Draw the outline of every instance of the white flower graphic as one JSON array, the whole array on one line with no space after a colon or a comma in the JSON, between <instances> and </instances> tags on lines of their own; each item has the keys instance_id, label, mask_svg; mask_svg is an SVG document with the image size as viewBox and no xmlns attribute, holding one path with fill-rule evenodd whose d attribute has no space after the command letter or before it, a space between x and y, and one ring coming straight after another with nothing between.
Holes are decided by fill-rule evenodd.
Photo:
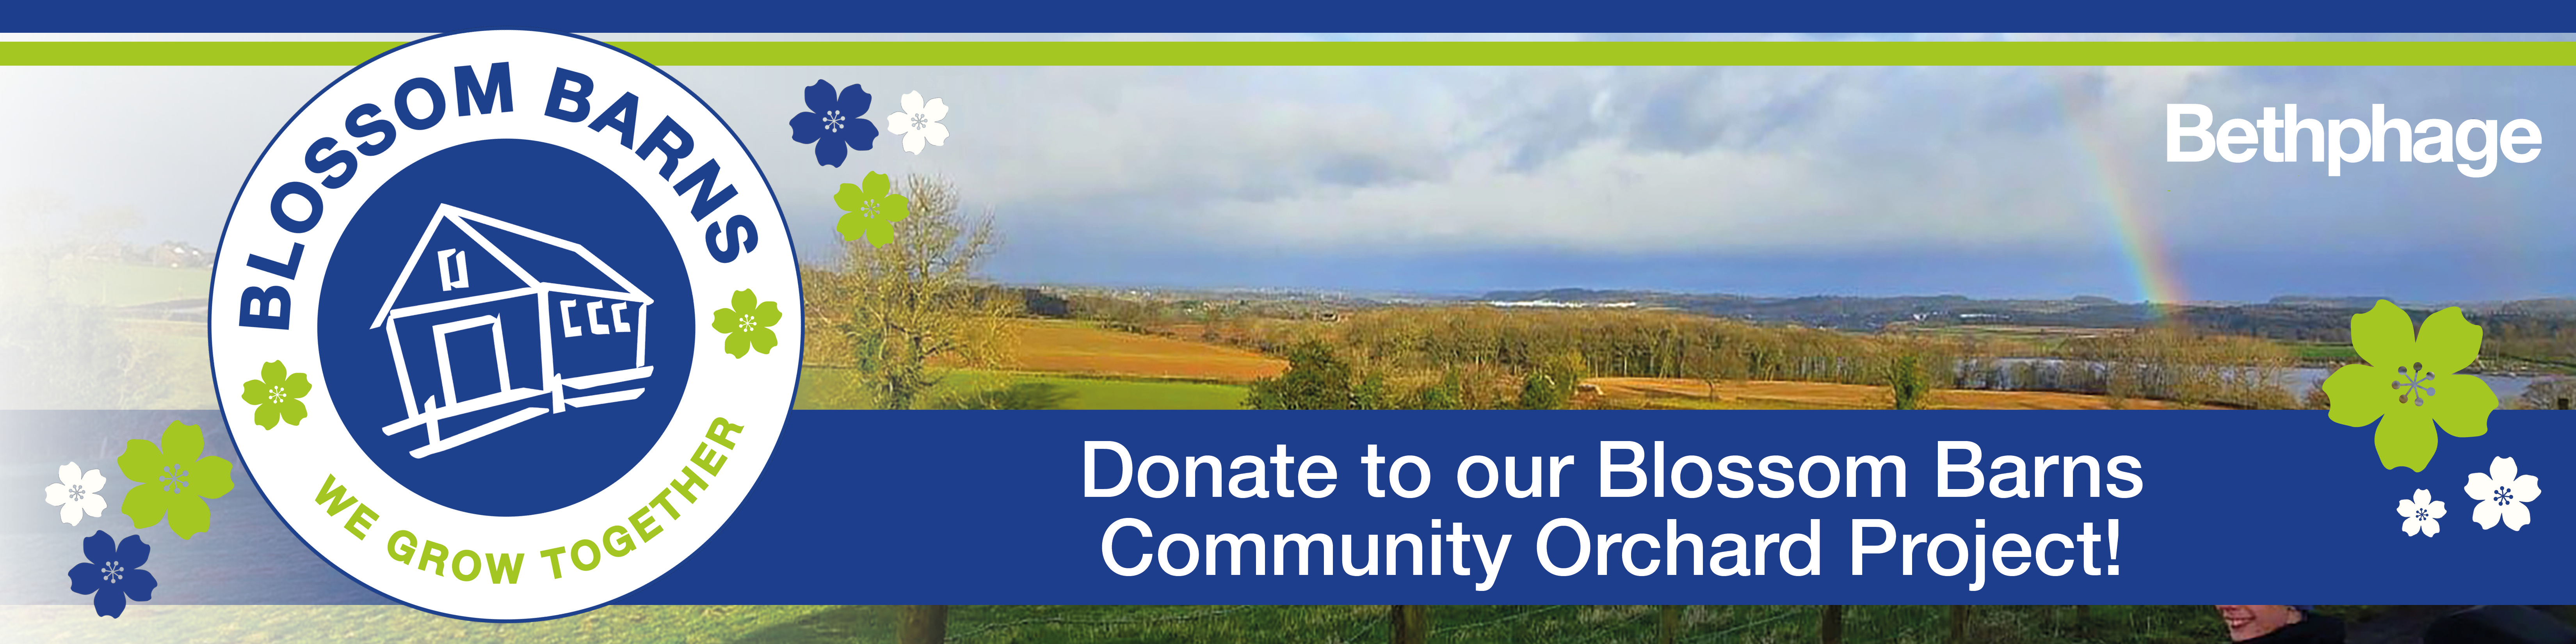
<instances>
[{"instance_id":1,"label":"white flower graphic","mask_svg":"<svg viewBox=\"0 0 2576 644\"><path fill-rule=\"evenodd\" d=\"M2417 489L2412 499L2401 499L2397 507L2397 512L2404 517L2402 529L2409 537L2419 533L2429 538L2440 533L2440 526L2437 520L2447 514L2444 502L2431 500L2431 495L2428 489Z\"/></svg>"},{"instance_id":2,"label":"white flower graphic","mask_svg":"<svg viewBox=\"0 0 2576 644\"><path fill-rule=\"evenodd\" d=\"M2531 522L2530 513L2525 504L2537 498L2541 493L2534 475L2518 475L2515 459L2508 457L2497 457L2492 460L2489 473L2471 473L2463 490L2472 498L2481 501L2473 513L2473 518L2484 529L2492 529L2500 519L2508 527L2517 531Z\"/></svg>"},{"instance_id":3,"label":"white flower graphic","mask_svg":"<svg viewBox=\"0 0 2576 644\"><path fill-rule=\"evenodd\" d=\"M83 473L74 462L68 462L57 470L61 483L49 485L45 488L45 499L48 504L61 507L60 514L61 520L67 524L79 525L85 512L88 517L100 517L107 504L106 499L98 493L107 483L98 469L91 469Z\"/></svg>"},{"instance_id":4,"label":"white flower graphic","mask_svg":"<svg viewBox=\"0 0 2576 644\"><path fill-rule=\"evenodd\" d=\"M920 93L915 91L903 95L900 100L903 110L886 116L887 132L904 136L903 146L906 151L918 155L924 148L924 143L943 146L948 134L947 128L938 122L949 112L942 99L932 98L925 103Z\"/></svg>"}]
</instances>

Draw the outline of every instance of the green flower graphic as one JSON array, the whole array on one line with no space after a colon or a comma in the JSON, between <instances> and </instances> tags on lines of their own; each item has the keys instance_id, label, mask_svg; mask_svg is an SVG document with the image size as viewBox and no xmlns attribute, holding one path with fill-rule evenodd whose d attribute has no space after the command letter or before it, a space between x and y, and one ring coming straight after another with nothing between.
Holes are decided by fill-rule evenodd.
<instances>
[{"instance_id":1,"label":"green flower graphic","mask_svg":"<svg viewBox=\"0 0 2576 644\"><path fill-rule=\"evenodd\" d=\"M2421 472L2429 463L2437 447L2436 427L2456 437L2475 437L2486 433L2488 414L2498 407L2497 395L2478 377L2457 373L2478 358L2483 329L2466 321L2459 307L2447 308L2428 316L2418 334L2409 315L2384 299L2368 312L2353 316L2351 335L2355 351L2368 363L2342 366L2322 384L2331 401L2330 418L2339 423L2358 428L2379 421L2374 443L2384 468L2406 467Z\"/></svg>"},{"instance_id":2,"label":"green flower graphic","mask_svg":"<svg viewBox=\"0 0 2576 644\"><path fill-rule=\"evenodd\" d=\"M836 205L847 212L840 218L836 227L846 241L864 240L873 246L881 246L892 241L894 234L893 224L909 217L909 201L905 196L891 193L891 181L887 175L871 171L863 179L862 185L843 183L833 197Z\"/></svg>"},{"instance_id":3,"label":"green flower graphic","mask_svg":"<svg viewBox=\"0 0 2576 644\"><path fill-rule=\"evenodd\" d=\"M288 425L298 425L307 415L306 406L299 399L310 392L311 386L305 373L300 372L289 375L282 361L273 361L263 364L260 379L244 382L241 400L256 406L255 423L266 429L273 429L281 419Z\"/></svg>"},{"instance_id":4,"label":"green flower graphic","mask_svg":"<svg viewBox=\"0 0 2576 644\"><path fill-rule=\"evenodd\" d=\"M204 438L200 427L175 421L166 428L158 446L146 440L129 440L127 449L116 461L126 477L140 485L127 492L121 510L141 529L161 522L166 512L172 532L184 540L210 529L211 514L205 499L225 497L233 488L232 473L235 464L219 456L203 456Z\"/></svg>"},{"instance_id":5,"label":"green flower graphic","mask_svg":"<svg viewBox=\"0 0 2576 644\"><path fill-rule=\"evenodd\" d=\"M775 301L760 301L751 289L738 290L732 295L730 307L714 311L712 325L714 329L725 334L725 351L738 359L755 350L766 355L778 344L777 334L769 328L784 317Z\"/></svg>"}]
</instances>

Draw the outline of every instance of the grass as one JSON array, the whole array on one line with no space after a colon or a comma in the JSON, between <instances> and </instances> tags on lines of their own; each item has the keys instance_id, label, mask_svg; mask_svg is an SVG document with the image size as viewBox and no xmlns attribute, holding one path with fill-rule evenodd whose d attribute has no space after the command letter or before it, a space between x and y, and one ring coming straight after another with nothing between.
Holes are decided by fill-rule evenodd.
<instances>
[{"instance_id":1,"label":"grass","mask_svg":"<svg viewBox=\"0 0 2576 644\"><path fill-rule=\"evenodd\" d=\"M831 642L892 643L896 610L887 606L614 606L558 620L517 624L487 624L447 619L400 606L133 606L122 620L91 616L89 606L0 606L0 615L30 642L269 642L339 640L360 644L494 642L549 644L564 642L802 643ZM1385 605L1276 606L1011 606L963 605L950 608L948 641L961 643L1382 642L1390 639ZM2207 606L2094 606L2091 629L2079 637L2071 606L1989 606L1971 608L1964 626L1970 642L2125 642L2191 644L2225 642L2223 626ZM1430 611L1433 641L1447 643L1518 642L1656 642L1661 613L1657 606L1559 606L1433 606ZM1820 607L1813 606L1675 606L1678 641L1718 643L1815 641ZM1849 606L1843 614L1846 642L1941 642L1948 632L1947 606Z\"/></svg>"},{"instance_id":2,"label":"grass","mask_svg":"<svg viewBox=\"0 0 2576 644\"><path fill-rule=\"evenodd\" d=\"M1239 409L1249 389L1240 385L1168 379L1111 378L978 370L957 370L924 398L961 395L1026 382L1046 383L1067 389L1073 394L1063 409ZM854 371L847 369L808 366L803 372L795 407L801 409L835 409L835 401L860 399L852 395Z\"/></svg>"},{"instance_id":3,"label":"grass","mask_svg":"<svg viewBox=\"0 0 2576 644\"><path fill-rule=\"evenodd\" d=\"M400 606L158 606L131 603L121 619L98 618L90 606L0 606L0 620L9 623L13 642L101 643L152 642L167 644L341 641L365 644L454 644L492 642L544 644L587 642L653 642L698 643L757 642L796 643L851 642L859 625L848 619L833 619L833 606L610 606L584 614L543 622L496 624L456 620ZM874 641L891 641L890 634L877 634Z\"/></svg>"},{"instance_id":4,"label":"grass","mask_svg":"<svg viewBox=\"0 0 2576 644\"><path fill-rule=\"evenodd\" d=\"M182 269L81 260L65 259L54 263L52 292L80 305L117 307L177 300L201 300L207 297L211 279L211 269L199 268Z\"/></svg>"}]
</instances>

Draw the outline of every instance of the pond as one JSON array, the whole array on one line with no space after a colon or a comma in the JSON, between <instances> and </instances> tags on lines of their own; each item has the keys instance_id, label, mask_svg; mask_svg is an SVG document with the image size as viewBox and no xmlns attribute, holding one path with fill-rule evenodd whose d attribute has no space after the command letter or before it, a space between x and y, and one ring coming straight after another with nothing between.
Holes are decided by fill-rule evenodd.
<instances>
[{"instance_id":1,"label":"pond","mask_svg":"<svg viewBox=\"0 0 2576 644\"><path fill-rule=\"evenodd\" d=\"M2524 374L2473 374L2487 384L2495 393L2500 403L2508 408L2534 383L2551 376ZM2281 384L2295 396L2303 396L2308 391L2316 387L2332 374L2330 369L2317 367L2295 367L2284 370ZM2012 367L2022 364L2033 364L2063 367L2080 365L2097 367L2095 363L2048 358L2000 358L1993 361L2005 367L2007 379ZM2014 388L2008 382L2006 388Z\"/></svg>"}]
</instances>

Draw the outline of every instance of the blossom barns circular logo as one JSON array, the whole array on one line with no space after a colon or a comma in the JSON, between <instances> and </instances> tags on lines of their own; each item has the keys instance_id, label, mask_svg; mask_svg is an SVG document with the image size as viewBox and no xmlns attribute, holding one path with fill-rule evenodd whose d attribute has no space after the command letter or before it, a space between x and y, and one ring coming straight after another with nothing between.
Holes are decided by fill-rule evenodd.
<instances>
[{"instance_id":1,"label":"blossom barns circular logo","mask_svg":"<svg viewBox=\"0 0 2576 644\"><path fill-rule=\"evenodd\" d=\"M796 267L775 199L747 150L707 105L656 67L594 40L541 32L494 30L452 34L416 41L358 66L325 88L284 127L250 174L227 222L213 287L211 355L225 410L245 466L287 524L322 557L366 586L421 609L483 621L543 619L593 608L641 587L683 561L727 520L763 469L792 398L802 344Z\"/></svg>"}]
</instances>

